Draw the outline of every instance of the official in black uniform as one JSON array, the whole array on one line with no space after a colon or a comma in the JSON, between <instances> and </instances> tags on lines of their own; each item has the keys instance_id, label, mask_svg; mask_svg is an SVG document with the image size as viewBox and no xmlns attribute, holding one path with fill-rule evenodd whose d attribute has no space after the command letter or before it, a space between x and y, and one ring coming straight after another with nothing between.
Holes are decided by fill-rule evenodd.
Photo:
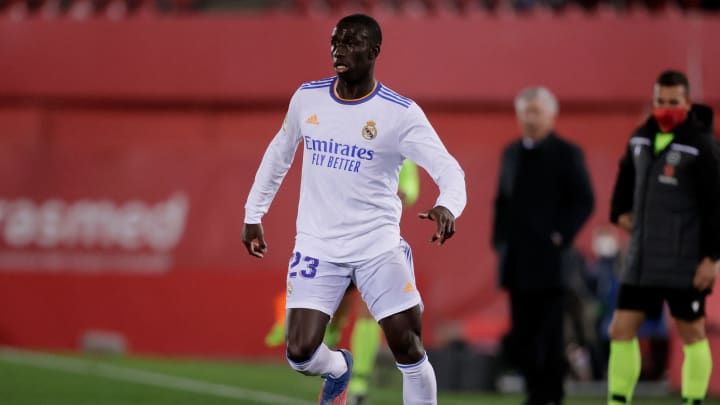
<instances>
[{"instance_id":1,"label":"official in black uniform","mask_svg":"<svg viewBox=\"0 0 720 405\"><path fill-rule=\"evenodd\" d=\"M565 369L563 327L565 281L561 265L561 257L564 250L572 244L575 237L593 210L594 198L583 155L576 145L558 136L553 129L558 107L556 99L548 89L541 87L524 89L516 98L515 105L522 138L508 145L502 155L497 196L495 201L493 243L498 256L501 285L510 293L512 323L508 351L512 353L525 379L529 405L556 405L562 402Z\"/></svg>"},{"instance_id":2,"label":"official in black uniform","mask_svg":"<svg viewBox=\"0 0 720 405\"><path fill-rule=\"evenodd\" d=\"M638 329L646 317L655 318L661 316L663 303L667 302L684 345L685 356L682 375L682 394L686 404L699 404L705 397L709 380L712 360L705 332L705 300L720 269L720 167L715 140L712 135L712 111L707 107L691 104L688 80L682 72L666 71L655 81L652 117L632 134L622 159L612 199L611 220L631 234L629 251L622 277L617 306L610 328L611 350L609 365L609 405L630 403L635 384L640 374L640 352L636 337Z\"/></svg>"}]
</instances>

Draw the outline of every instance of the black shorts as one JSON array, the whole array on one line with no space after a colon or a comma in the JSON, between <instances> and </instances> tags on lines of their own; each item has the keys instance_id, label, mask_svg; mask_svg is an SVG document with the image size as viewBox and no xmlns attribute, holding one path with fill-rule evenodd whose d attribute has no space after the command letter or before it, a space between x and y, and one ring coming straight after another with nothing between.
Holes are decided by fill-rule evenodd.
<instances>
[{"instance_id":1,"label":"black shorts","mask_svg":"<svg viewBox=\"0 0 720 405\"><path fill-rule=\"evenodd\" d=\"M710 291L702 291L692 288L679 288L645 287L623 284L620 287L618 296L617 309L624 310L634 310L644 312L649 319L657 319L661 316L663 308L663 303L667 301L672 316L678 319L688 321L693 321L701 318L705 316L705 300Z\"/></svg>"}]
</instances>

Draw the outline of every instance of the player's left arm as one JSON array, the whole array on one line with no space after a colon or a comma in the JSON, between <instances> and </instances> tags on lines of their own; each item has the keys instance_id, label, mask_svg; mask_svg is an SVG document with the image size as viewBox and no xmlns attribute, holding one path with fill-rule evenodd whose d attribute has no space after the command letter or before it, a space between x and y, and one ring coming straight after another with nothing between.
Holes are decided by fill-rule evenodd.
<instances>
[{"instance_id":1,"label":"player's left arm","mask_svg":"<svg viewBox=\"0 0 720 405\"><path fill-rule=\"evenodd\" d=\"M693 285L700 290L711 289L720 271L720 159L715 139L711 136L702 135L698 147L698 155L695 161L695 171L694 175L697 182L697 200L699 204L700 219L703 245L701 246L704 258L697 269Z\"/></svg>"},{"instance_id":2,"label":"player's left arm","mask_svg":"<svg viewBox=\"0 0 720 405\"><path fill-rule=\"evenodd\" d=\"M404 130L399 139L399 150L403 157L411 160L424 168L439 187L440 194L433 208L419 214L420 218L428 219L436 222L437 230L430 241L438 241L441 245L455 234L455 221L461 214L465 207L467 200L464 173L456 159L449 153L423 112L414 102L408 109L403 126Z\"/></svg>"},{"instance_id":3,"label":"player's left arm","mask_svg":"<svg viewBox=\"0 0 720 405\"><path fill-rule=\"evenodd\" d=\"M405 207L409 207L415 204L419 196L420 182L417 166L410 160L406 159L401 168L399 176L399 184L398 191Z\"/></svg>"}]
</instances>

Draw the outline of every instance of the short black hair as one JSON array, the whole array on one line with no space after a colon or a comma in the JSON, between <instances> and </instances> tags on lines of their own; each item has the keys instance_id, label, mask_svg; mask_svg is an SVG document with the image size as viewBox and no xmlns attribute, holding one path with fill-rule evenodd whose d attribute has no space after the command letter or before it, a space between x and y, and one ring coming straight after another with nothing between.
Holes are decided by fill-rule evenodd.
<instances>
[{"instance_id":1,"label":"short black hair","mask_svg":"<svg viewBox=\"0 0 720 405\"><path fill-rule=\"evenodd\" d=\"M689 82L686 75L680 71L672 70L666 70L660 74L656 81L657 85L670 87L675 86L683 86L686 92L686 96L689 96L690 90Z\"/></svg>"},{"instance_id":2,"label":"short black hair","mask_svg":"<svg viewBox=\"0 0 720 405\"><path fill-rule=\"evenodd\" d=\"M382 42L382 34L380 26L376 20L369 16L364 14L353 14L342 18L338 21L337 26L344 25L358 25L367 29L370 41L373 46L380 46Z\"/></svg>"}]
</instances>

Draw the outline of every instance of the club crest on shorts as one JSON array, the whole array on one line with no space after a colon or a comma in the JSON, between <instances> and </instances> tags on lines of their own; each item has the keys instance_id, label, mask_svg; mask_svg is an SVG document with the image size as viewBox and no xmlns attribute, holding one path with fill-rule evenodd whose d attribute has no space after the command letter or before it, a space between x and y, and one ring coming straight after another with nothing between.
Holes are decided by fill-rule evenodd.
<instances>
[{"instance_id":1,"label":"club crest on shorts","mask_svg":"<svg viewBox=\"0 0 720 405\"><path fill-rule=\"evenodd\" d=\"M287 282L287 296L289 296L291 295L293 291L293 287L291 282L289 279Z\"/></svg>"},{"instance_id":2,"label":"club crest on shorts","mask_svg":"<svg viewBox=\"0 0 720 405\"><path fill-rule=\"evenodd\" d=\"M374 121L370 120L371 121L367 121L366 125L362 128L362 136L367 140L372 140L376 138L377 136L377 131L376 124Z\"/></svg>"}]
</instances>

